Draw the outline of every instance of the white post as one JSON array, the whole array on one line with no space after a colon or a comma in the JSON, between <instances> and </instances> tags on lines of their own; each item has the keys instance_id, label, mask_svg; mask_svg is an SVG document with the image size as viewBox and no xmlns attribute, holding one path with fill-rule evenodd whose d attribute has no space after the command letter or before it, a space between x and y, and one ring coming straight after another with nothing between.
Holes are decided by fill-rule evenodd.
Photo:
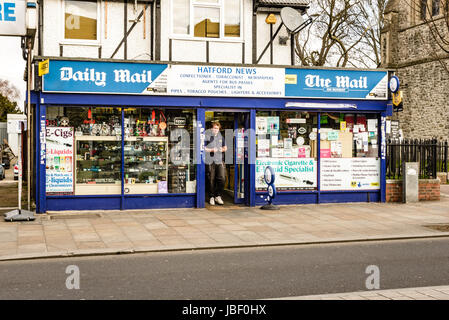
<instances>
[{"instance_id":1,"label":"white post","mask_svg":"<svg viewBox=\"0 0 449 320\"><path fill-rule=\"evenodd\" d=\"M30 95L31 87L32 74L31 69L32 47L31 43L34 38L27 37L28 44L27 69L28 74L27 75L27 210L30 211L31 209L31 151L31 93Z\"/></svg>"},{"instance_id":2,"label":"white post","mask_svg":"<svg viewBox=\"0 0 449 320\"><path fill-rule=\"evenodd\" d=\"M22 189L22 140L23 122L19 120L19 124L18 145L18 194L18 206L19 214L21 213L22 205L21 207Z\"/></svg>"}]
</instances>

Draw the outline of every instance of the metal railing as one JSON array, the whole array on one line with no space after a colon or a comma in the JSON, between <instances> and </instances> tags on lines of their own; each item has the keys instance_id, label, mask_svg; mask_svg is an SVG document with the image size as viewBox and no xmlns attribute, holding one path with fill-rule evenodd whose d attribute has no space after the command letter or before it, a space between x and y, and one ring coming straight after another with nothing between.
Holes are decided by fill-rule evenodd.
<instances>
[{"instance_id":1,"label":"metal railing","mask_svg":"<svg viewBox=\"0 0 449 320\"><path fill-rule=\"evenodd\" d=\"M402 178L402 162L419 162L419 179L435 179L437 176L437 172L448 172L448 141L439 141L436 139L409 139L397 140L387 139L387 146L386 169L386 175L387 179L398 179Z\"/></svg>"}]
</instances>

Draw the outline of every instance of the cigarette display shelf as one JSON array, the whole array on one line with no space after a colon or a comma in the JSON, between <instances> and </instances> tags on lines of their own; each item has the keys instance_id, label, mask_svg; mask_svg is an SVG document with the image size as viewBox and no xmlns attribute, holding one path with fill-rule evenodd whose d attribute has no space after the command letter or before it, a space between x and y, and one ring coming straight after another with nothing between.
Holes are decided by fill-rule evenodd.
<instances>
[{"instance_id":1,"label":"cigarette display shelf","mask_svg":"<svg viewBox=\"0 0 449 320\"><path fill-rule=\"evenodd\" d=\"M76 156L75 193L80 195L89 194L119 194L121 181L121 142L114 136L75 136Z\"/></svg>"},{"instance_id":2,"label":"cigarette display shelf","mask_svg":"<svg viewBox=\"0 0 449 320\"><path fill-rule=\"evenodd\" d=\"M162 192L160 184L161 181L167 181L168 165L168 137L127 137L125 140L124 150L125 188L125 193L132 194L145 194Z\"/></svg>"}]
</instances>

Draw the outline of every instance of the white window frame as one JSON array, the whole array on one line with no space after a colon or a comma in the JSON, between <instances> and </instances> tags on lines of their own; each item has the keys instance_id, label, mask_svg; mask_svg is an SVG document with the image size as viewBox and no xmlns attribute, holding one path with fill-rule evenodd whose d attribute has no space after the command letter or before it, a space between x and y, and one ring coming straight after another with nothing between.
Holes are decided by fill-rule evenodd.
<instances>
[{"instance_id":1,"label":"white window frame","mask_svg":"<svg viewBox=\"0 0 449 320\"><path fill-rule=\"evenodd\" d=\"M61 27L60 43L70 45L89 45L98 46L101 44L102 34L102 29L103 13L101 9L101 0L97 0L97 40L79 39L65 39L65 6L66 0L61 0L60 3L61 4L60 9L60 16L62 20Z\"/></svg>"},{"instance_id":2,"label":"white window frame","mask_svg":"<svg viewBox=\"0 0 449 320\"><path fill-rule=\"evenodd\" d=\"M169 15L170 19L170 39L187 40L202 41L225 42L243 42L243 28L244 24L243 22L244 18L243 7L243 0L239 0L240 2L240 37L225 37L225 25L224 21L225 17L224 12L225 4L223 2L227 0L218 0L218 3L211 3L201 2L197 0L190 0L189 15L190 27L189 34L176 34L172 31L174 30L173 23L173 6L174 8L173 0L170 0L170 11ZM220 26L219 31L220 35L216 38L210 37L194 37L194 7L211 8L220 8Z\"/></svg>"}]
</instances>

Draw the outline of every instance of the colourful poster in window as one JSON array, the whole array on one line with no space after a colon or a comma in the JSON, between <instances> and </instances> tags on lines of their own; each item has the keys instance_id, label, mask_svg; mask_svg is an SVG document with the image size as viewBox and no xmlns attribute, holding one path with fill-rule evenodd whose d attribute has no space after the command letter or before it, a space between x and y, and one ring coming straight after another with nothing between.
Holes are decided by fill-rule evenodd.
<instances>
[{"instance_id":1,"label":"colourful poster in window","mask_svg":"<svg viewBox=\"0 0 449 320\"><path fill-rule=\"evenodd\" d=\"M267 185L264 180L264 171L267 166L271 166L275 173L275 183L276 189L281 191L307 189L314 189L317 185L317 162L312 158L304 158L300 159L296 158L271 158L256 159L256 190L267 190Z\"/></svg>"},{"instance_id":2,"label":"colourful poster in window","mask_svg":"<svg viewBox=\"0 0 449 320\"><path fill-rule=\"evenodd\" d=\"M321 149L320 152L320 157L323 158L330 158L331 156L331 149Z\"/></svg>"},{"instance_id":3,"label":"colourful poster in window","mask_svg":"<svg viewBox=\"0 0 449 320\"><path fill-rule=\"evenodd\" d=\"M74 127L46 127L46 192L50 194L58 193L59 194L73 194L74 190L74 177L73 173L74 149Z\"/></svg>"},{"instance_id":4,"label":"colourful poster in window","mask_svg":"<svg viewBox=\"0 0 449 320\"><path fill-rule=\"evenodd\" d=\"M267 117L267 129L269 134L278 134L279 132L279 117Z\"/></svg>"}]
</instances>

